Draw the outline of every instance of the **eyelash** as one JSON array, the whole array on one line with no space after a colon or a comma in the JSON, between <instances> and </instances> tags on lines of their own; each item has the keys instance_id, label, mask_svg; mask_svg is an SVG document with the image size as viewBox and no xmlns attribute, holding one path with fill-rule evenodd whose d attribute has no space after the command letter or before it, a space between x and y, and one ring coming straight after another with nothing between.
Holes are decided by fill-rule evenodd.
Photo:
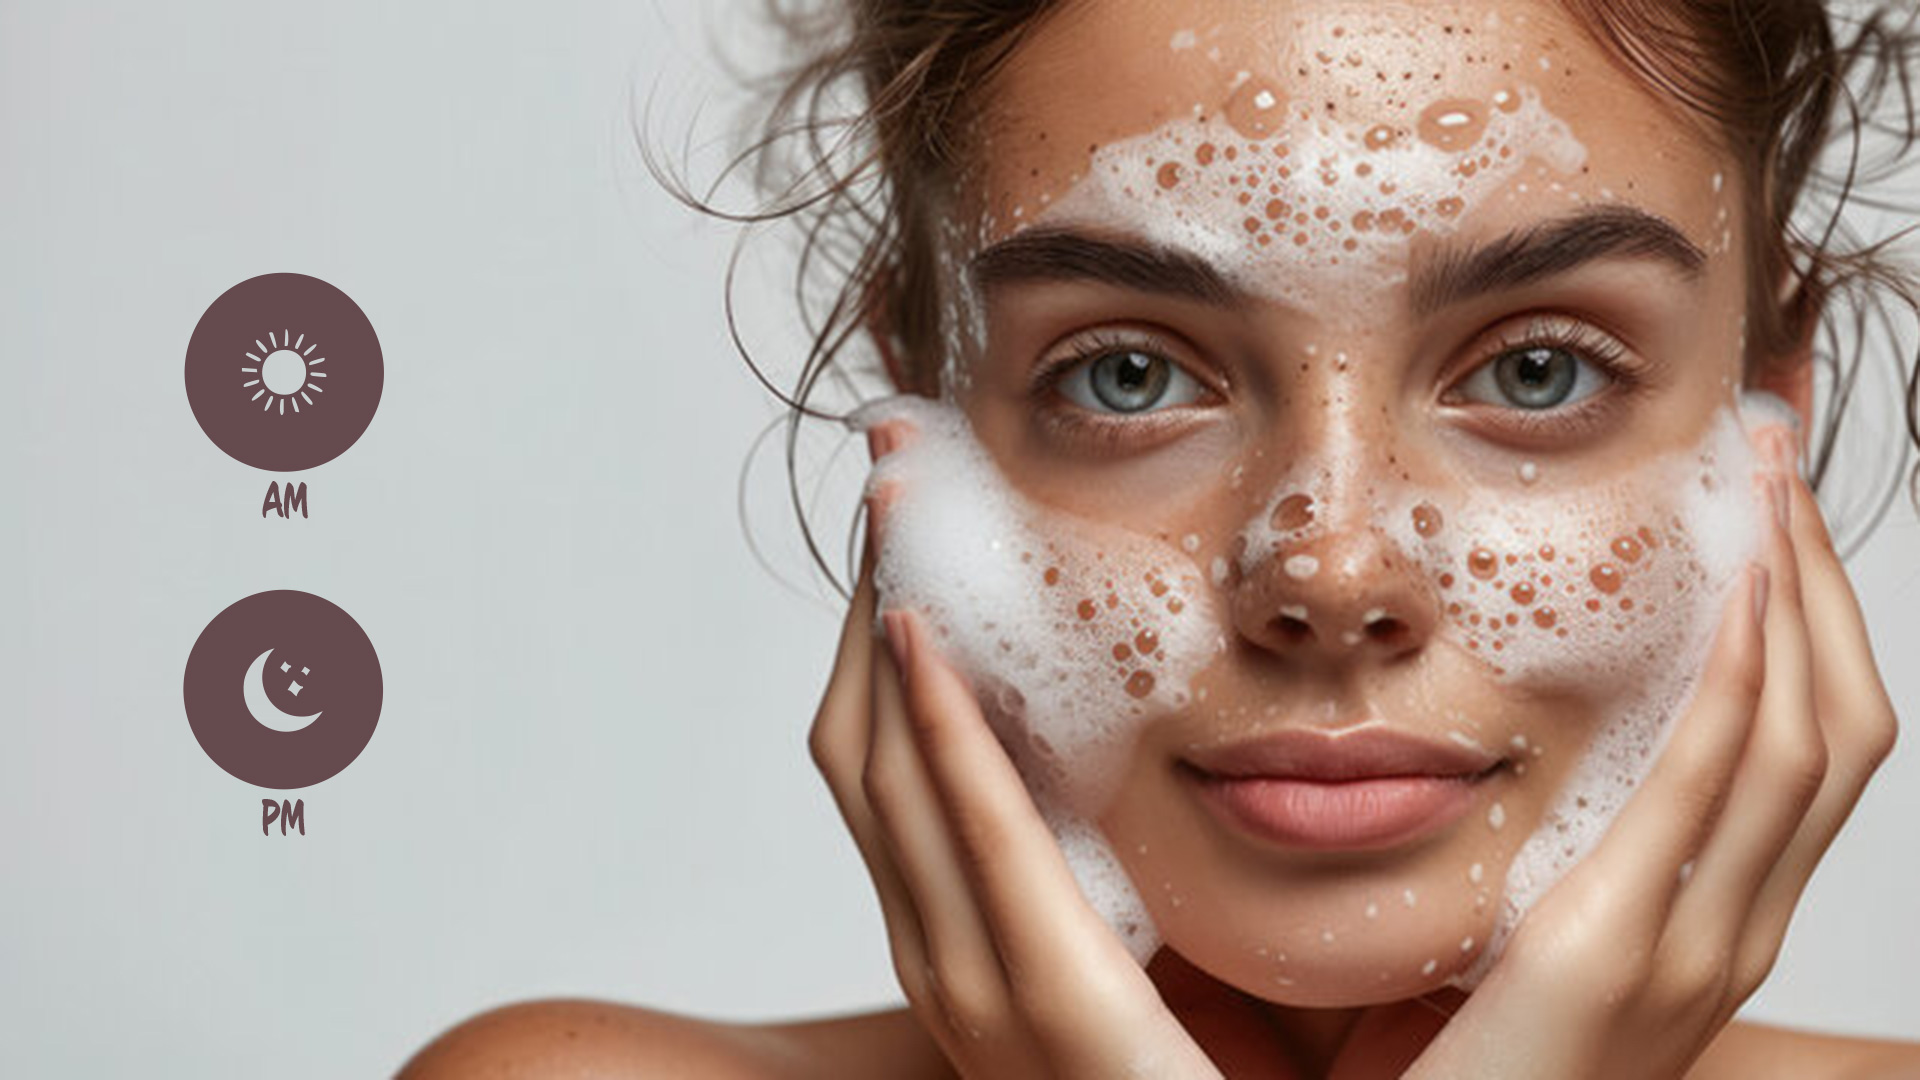
<instances>
[{"instance_id":1,"label":"eyelash","mask_svg":"<svg viewBox=\"0 0 1920 1080\"><path fill-rule=\"evenodd\" d=\"M1481 414L1480 423L1499 426L1503 435L1521 442L1579 439L1596 433L1647 386L1647 365L1613 336L1579 320L1542 314L1529 318L1518 333L1503 331L1493 337L1475 362L1440 394L1441 403ZM1213 397L1219 396L1215 380L1197 375L1191 367L1172 359L1177 350L1152 331L1101 328L1079 335L1070 342L1065 353L1039 364L1031 379L1031 396L1039 417L1057 436L1102 450L1142 449L1185 424L1189 410L1204 406L1204 402L1126 416L1097 413L1067 401L1058 386L1071 370L1122 349L1147 353L1180 367ZM1447 400L1467 378L1514 350L1541 347L1561 349L1598 368L1607 381L1606 387L1576 403L1536 411ZM1486 412L1499 414L1498 421L1485 417Z\"/></svg>"}]
</instances>

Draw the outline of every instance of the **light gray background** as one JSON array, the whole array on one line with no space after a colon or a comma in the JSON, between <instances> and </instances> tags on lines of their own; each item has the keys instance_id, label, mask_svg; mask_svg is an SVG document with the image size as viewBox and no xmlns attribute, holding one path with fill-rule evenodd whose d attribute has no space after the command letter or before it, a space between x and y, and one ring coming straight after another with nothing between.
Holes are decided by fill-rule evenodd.
<instances>
[{"instance_id":1,"label":"light gray background","mask_svg":"<svg viewBox=\"0 0 1920 1080\"><path fill-rule=\"evenodd\" d=\"M484 1006L541 995L593 995L730 1018L770 1018L897 1001L871 888L803 747L838 625L833 609L776 584L752 559L735 517L735 482L746 447L774 409L724 344L718 286L729 236L673 206L643 174L627 126L628 98L664 78L669 116L682 123L718 74L701 24L730 40L746 16L694 4L7 4L0 8L0 566L0 732L0 1076L361 1076L387 1073L434 1032ZM218 770L192 740L180 702L184 657L208 619L241 596L276 587L313 591L351 612L379 648L387 694L378 733L352 768L306 791L307 836L259 835L259 791ZM308 474L310 520L260 519L267 476L221 455L193 423L182 388L183 347L204 306L242 278L289 269L323 277L356 298L382 337L387 381L379 416L350 453ZM1920 1035L1919 753L1906 740L1813 885L1777 974L1748 1014L1851 1032ZM1904 506L1853 564L1895 700L1920 704L1920 527ZM763 476L749 490L763 532L786 536L775 484ZM755 326L779 327L780 296L750 282ZM793 545L775 545L774 562L797 572Z\"/></svg>"}]
</instances>

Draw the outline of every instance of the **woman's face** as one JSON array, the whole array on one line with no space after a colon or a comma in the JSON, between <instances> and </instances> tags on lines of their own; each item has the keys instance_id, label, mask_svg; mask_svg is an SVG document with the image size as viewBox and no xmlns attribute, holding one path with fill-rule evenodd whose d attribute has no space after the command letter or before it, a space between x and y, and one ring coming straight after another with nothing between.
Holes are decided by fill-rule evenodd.
<instances>
[{"instance_id":1,"label":"woman's face","mask_svg":"<svg viewBox=\"0 0 1920 1080\"><path fill-rule=\"evenodd\" d=\"M952 350L941 382L1034 531L1022 558L1091 683L1054 702L1099 731L1082 742L1116 748L1101 777L1075 779L1075 739L1049 747L1065 795L1096 821L1165 943L1217 978L1271 1001L1332 1006L1409 997L1473 969L1512 899L1556 874L1644 762L1714 620L1718 585L1738 563L1749 490L1733 470L1747 445L1733 416L1742 384L1744 261L1735 172L1701 130L1622 71L1554 3L1222 3L1072 3L1042 22L995 78L946 235ZM1254 761L1233 747L1276 733L1302 740ZM1425 746L1344 752L1383 731ZM1293 781L1218 783L1220 775L1264 769ZM1401 780L1328 783L1344 766Z\"/></svg>"}]
</instances>

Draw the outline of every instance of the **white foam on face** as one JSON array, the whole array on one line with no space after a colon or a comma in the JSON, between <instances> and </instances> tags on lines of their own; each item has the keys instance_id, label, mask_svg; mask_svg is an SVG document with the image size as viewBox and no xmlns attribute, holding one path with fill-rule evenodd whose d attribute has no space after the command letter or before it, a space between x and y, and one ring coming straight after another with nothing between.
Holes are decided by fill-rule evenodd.
<instances>
[{"instance_id":1,"label":"white foam on face","mask_svg":"<svg viewBox=\"0 0 1920 1080\"><path fill-rule=\"evenodd\" d=\"M1006 483L956 407L903 395L870 404L851 417L857 428L904 419L913 430L905 445L878 462L868 483L891 488L875 575L880 610L916 610L931 629L947 657L966 675L1058 840L1086 897L1144 965L1159 943L1157 931L1116 856L1093 822L1113 797L1141 724L1189 704L1189 680L1220 650L1219 617L1193 557L1175 545L1033 505Z\"/></svg>"},{"instance_id":2,"label":"white foam on face","mask_svg":"<svg viewBox=\"0 0 1920 1080\"><path fill-rule=\"evenodd\" d=\"M1248 75L1218 112L1170 122L1146 134L1100 146L1081 181L1022 226L1091 220L1124 226L1148 242L1197 254L1247 291L1332 318L1364 316L1376 297L1406 279L1408 240L1418 232L1443 236L1490 194L1518 178L1527 166L1574 174L1586 160L1585 148L1527 84L1494 90L1488 99L1436 98L1406 123L1365 125L1327 118L1306 102L1289 103L1275 85Z\"/></svg>"},{"instance_id":3,"label":"white foam on face","mask_svg":"<svg viewBox=\"0 0 1920 1080\"><path fill-rule=\"evenodd\" d=\"M1722 416L1692 461L1677 463L1667 477L1679 499L1672 516L1676 539L1684 538L1698 585L1690 598L1674 596L1665 624L1656 628L1649 649L1666 642L1668 653L1642 651L1639 662L1625 661L1644 682L1624 680L1614 716L1601 728L1536 830L1523 845L1510 865L1500 919L1491 945L1474 966L1450 981L1471 990L1485 975L1528 910L1604 837L1605 831L1646 776L1671 735L1674 723L1692 704L1720 618L1747 562L1756 556L1768 525L1751 480L1759 461L1750 435L1767 426L1797 426L1797 415L1782 400L1762 393L1743 394L1740 417ZM1586 648L1601 648L1601 641L1588 640ZM1597 627L1590 637L1605 637Z\"/></svg>"},{"instance_id":4,"label":"white foam on face","mask_svg":"<svg viewBox=\"0 0 1920 1080\"><path fill-rule=\"evenodd\" d=\"M948 657L969 677L1090 903L1144 965L1161 942L1152 918L1095 820L1112 799L1141 726L1190 704L1190 682L1218 653L1227 630L1198 566L1182 547L1034 505L1006 483L956 407L913 396L870 404L853 417L859 428L904 418L914 434L876 466L870 483L893 488L875 580L883 610L912 608L926 619ZM1509 863L1500 914L1486 949L1450 982L1470 988L1482 978L1530 907L1593 847L1646 774L1691 695L1728 592L1752 552L1762 524L1750 479L1757 461L1740 419L1721 413L1699 446L1594 487L1534 495L1404 490L1376 503L1371 524L1442 587L1443 630L1488 662L1495 677L1516 686L1582 687L1606 704L1605 714L1546 815ZM1780 405L1754 400L1747 424L1780 423ZM1487 826L1498 831L1505 817L1498 803L1488 809ZM1515 735L1516 753L1540 742Z\"/></svg>"},{"instance_id":5,"label":"white foam on face","mask_svg":"<svg viewBox=\"0 0 1920 1080\"><path fill-rule=\"evenodd\" d=\"M1417 491L1380 504L1376 523L1439 587L1444 633L1489 665L1496 678L1517 688L1574 689L1601 708L1588 743L1541 820L1508 864L1501 907L1487 949L1448 982L1469 990L1484 977L1529 909L1595 846L1647 774L1692 697L1730 594L1765 530L1752 479L1759 461L1747 433L1779 416L1757 400L1740 416L1723 409L1697 446L1591 488L1525 494L1470 489L1464 498ZM1488 811L1487 826L1497 831L1506 821L1497 802Z\"/></svg>"}]
</instances>

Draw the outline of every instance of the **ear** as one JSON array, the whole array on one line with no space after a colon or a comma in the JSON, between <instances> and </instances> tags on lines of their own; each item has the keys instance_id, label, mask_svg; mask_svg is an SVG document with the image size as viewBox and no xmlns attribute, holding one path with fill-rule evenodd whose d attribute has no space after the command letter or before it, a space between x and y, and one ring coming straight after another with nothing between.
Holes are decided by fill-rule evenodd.
<instances>
[{"instance_id":1,"label":"ear","mask_svg":"<svg viewBox=\"0 0 1920 1080\"><path fill-rule=\"evenodd\" d=\"M1804 455L1812 421L1813 344L1821 322L1822 300L1798 274L1789 272L1788 280L1780 295L1779 306L1799 322L1800 331L1793 345L1785 355L1762 358L1751 381L1753 388L1766 391L1786 401L1799 417L1798 435Z\"/></svg>"},{"instance_id":2,"label":"ear","mask_svg":"<svg viewBox=\"0 0 1920 1080\"><path fill-rule=\"evenodd\" d=\"M865 333L881 361L888 380L896 392L906 392L911 388L906 367L887 311L887 300L892 282L891 271L884 271L874 276L867 286L863 304L863 325Z\"/></svg>"}]
</instances>

